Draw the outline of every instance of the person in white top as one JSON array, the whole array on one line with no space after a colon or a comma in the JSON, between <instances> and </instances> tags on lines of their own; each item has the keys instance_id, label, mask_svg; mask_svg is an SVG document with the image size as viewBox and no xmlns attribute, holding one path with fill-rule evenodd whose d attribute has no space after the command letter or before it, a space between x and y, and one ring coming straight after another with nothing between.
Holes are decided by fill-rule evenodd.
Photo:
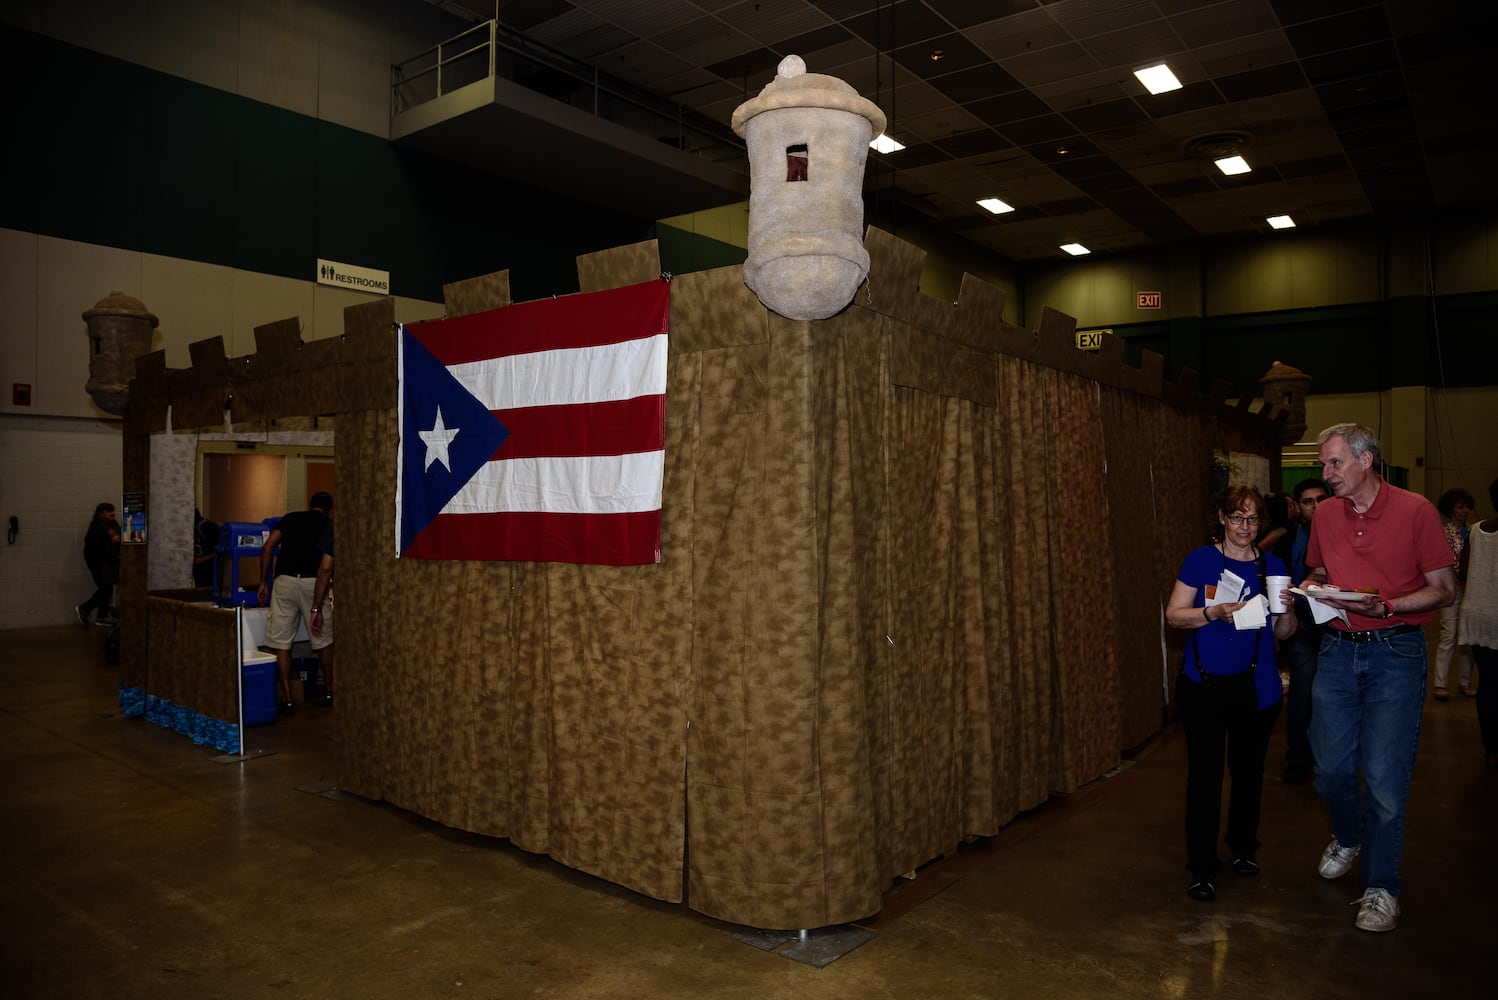
<instances>
[{"instance_id":1,"label":"person in white top","mask_svg":"<svg viewBox=\"0 0 1498 1000\"><path fill-rule=\"evenodd\" d=\"M1471 529L1461 557L1458 576L1466 582L1459 620L1458 642L1470 647L1478 672L1477 713L1488 767L1498 769L1498 513L1494 513ZM1498 511L1498 478L1487 487L1493 510ZM1487 675L1485 684L1482 676L1485 671Z\"/></svg>"},{"instance_id":2,"label":"person in white top","mask_svg":"<svg viewBox=\"0 0 1498 1000\"><path fill-rule=\"evenodd\" d=\"M1472 696L1476 693L1471 685L1473 663L1469 655L1457 643L1459 614L1462 597L1462 583L1459 575L1457 596L1453 603L1440 611L1440 636L1434 659L1434 698L1445 701L1449 698L1448 685L1449 668L1454 657L1458 660L1460 688L1463 695ZM1445 490L1437 502L1437 508L1442 516L1447 543L1452 549L1454 564L1459 564L1469 532L1468 520L1476 503L1472 494L1462 487Z\"/></svg>"}]
</instances>

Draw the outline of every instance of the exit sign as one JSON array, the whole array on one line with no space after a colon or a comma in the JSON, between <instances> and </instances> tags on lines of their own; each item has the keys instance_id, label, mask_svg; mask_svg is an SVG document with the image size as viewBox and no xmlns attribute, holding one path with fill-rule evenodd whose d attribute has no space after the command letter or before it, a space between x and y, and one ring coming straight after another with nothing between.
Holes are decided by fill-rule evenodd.
<instances>
[{"instance_id":1,"label":"exit sign","mask_svg":"<svg viewBox=\"0 0 1498 1000\"><path fill-rule=\"evenodd\" d=\"M1137 295L1137 308L1142 310L1147 309L1162 309L1162 293L1159 291L1140 291L1136 293Z\"/></svg>"},{"instance_id":2,"label":"exit sign","mask_svg":"<svg viewBox=\"0 0 1498 1000\"><path fill-rule=\"evenodd\" d=\"M1082 350L1097 351L1101 349L1102 337L1113 332L1111 328L1090 330L1080 330L1075 333L1077 348Z\"/></svg>"}]
</instances>

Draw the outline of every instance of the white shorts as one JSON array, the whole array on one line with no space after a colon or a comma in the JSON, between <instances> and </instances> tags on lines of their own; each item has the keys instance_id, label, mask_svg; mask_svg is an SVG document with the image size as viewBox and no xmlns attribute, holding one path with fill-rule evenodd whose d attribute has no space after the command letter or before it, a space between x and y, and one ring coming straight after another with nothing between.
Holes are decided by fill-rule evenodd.
<instances>
[{"instance_id":1,"label":"white shorts","mask_svg":"<svg viewBox=\"0 0 1498 1000\"><path fill-rule=\"evenodd\" d=\"M333 637L331 617L328 607L324 607L323 627L320 634L312 632L310 624L312 603L316 582L314 577L302 577L276 576L273 581L266 628L265 645L275 650L291 650L300 624L305 621L312 649L319 650L332 644Z\"/></svg>"}]
</instances>

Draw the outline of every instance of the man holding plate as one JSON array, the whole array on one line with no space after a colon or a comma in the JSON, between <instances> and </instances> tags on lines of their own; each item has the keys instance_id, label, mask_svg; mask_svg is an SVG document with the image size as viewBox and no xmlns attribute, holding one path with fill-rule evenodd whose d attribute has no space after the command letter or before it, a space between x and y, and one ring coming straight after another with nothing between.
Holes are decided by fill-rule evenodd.
<instances>
[{"instance_id":1,"label":"man holding plate","mask_svg":"<svg viewBox=\"0 0 1498 1000\"><path fill-rule=\"evenodd\" d=\"M1321 856L1318 873L1329 880L1344 876L1361 854L1362 895L1356 927L1375 932L1394 930L1399 916L1400 866L1405 808L1416 754L1426 685L1427 651L1421 626L1455 598L1455 573L1439 515L1429 500L1387 483L1378 472L1379 444L1374 431L1354 423L1340 423L1323 430L1318 439L1323 478L1335 496L1318 506L1307 553L1308 576L1301 584L1318 602L1344 613L1326 625L1314 683L1310 740L1317 767L1316 788L1328 806L1334 837Z\"/></svg>"}]
</instances>

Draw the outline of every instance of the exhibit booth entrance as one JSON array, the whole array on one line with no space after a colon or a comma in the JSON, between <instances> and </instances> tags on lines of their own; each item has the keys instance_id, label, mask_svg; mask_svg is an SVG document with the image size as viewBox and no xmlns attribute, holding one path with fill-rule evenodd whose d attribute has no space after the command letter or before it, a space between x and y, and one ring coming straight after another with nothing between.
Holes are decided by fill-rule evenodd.
<instances>
[{"instance_id":1,"label":"exhibit booth entrance","mask_svg":"<svg viewBox=\"0 0 1498 1000\"><path fill-rule=\"evenodd\" d=\"M151 666L139 687L121 682L121 702L127 714L136 714L226 754L219 760L245 759L263 752L277 717L275 653L264 644L268 608L258 605L262 548L278 520L289 511L306 509L308 497L320 490L335 493L332 418L307 418L282 431L262 427L197 433L169 432L151 435L151 553L144 604L135 612L146 622ZM321 700L319 665L303 621L292 646L292 679L305 677L302 698Z\"/></svg>"}]
</instances>

